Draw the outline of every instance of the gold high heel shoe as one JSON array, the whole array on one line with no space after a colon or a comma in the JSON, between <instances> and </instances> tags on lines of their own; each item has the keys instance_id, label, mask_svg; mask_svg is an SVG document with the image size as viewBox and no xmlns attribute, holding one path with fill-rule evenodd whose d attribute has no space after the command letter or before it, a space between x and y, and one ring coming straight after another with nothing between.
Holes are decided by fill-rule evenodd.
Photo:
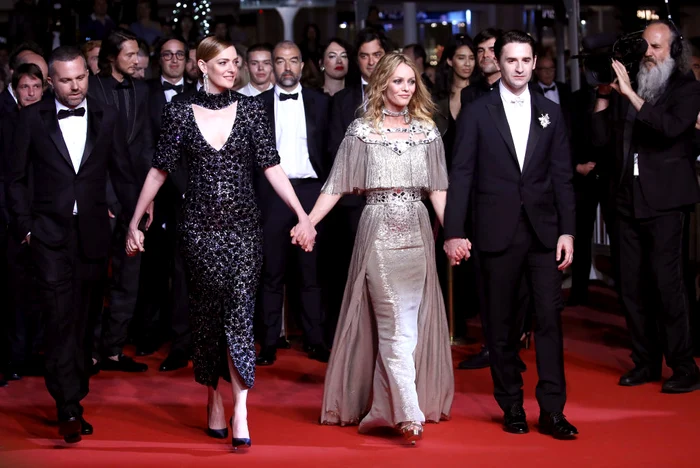
<instances>
[{"instance_id":1,"label":"gold high heel shoe","mask_svg":"<svg viewBox=\"0 0 700 468\"><path fill-rule=\"evenodd\" d=\"M413 422L408 422L400 423L399 429L404 439L412 445L416 445L417 441L422 439L423 429L421 423Z\"/></svg>"}]
</instances>

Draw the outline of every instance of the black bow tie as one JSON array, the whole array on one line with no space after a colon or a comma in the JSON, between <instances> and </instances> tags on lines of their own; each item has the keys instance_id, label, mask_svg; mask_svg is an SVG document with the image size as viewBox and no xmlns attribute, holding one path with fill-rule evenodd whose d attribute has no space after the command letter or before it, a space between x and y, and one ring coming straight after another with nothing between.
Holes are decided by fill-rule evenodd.
<instances>
[{"instance_id":1,"label":"black bow tie","mask_svg":"<svg viewBox=\"0 0 700 468\"><path fill-rule=\"evenodd\" d=\"M164 81L162 84L163 90L165 91L172 90L177 92L175 93L180 93L183 91L184 85L182 84L174 85L170 82Z\"/></svg>"},{"instance_id":2,"label":"black bow tie","mask_svg":"<svg viewBox=\"0 0 700 468\"><path fill-rule=\"evenodd\" d=\"M58 111L57 116L59 120L74 116L80 117L84 116L86 111L84 107L80 107L75 109L63 109Z\"/></svg>"},{"instance_id":3,"label":"black bow tie","mask_svg":"<svg viewBox=\"0 0 700 468\"><path fill-rule=\"evenodd\" d=\"M556 91L556 85L552 85L548 87L543 87L543 92L546 93L552 91Z\"/></svg>"},{"instance_id":4,"label":"black bow tie","mask_svg":"<svg viewBox=\"0 0 700 468\"><path fill-rule=\"evenodd\" d=\"M280 93L279 98L280 101L284 101L290 99L297 100L299 94L297 93L290 94L286 93Z\"/></svg>"}]
</instances>

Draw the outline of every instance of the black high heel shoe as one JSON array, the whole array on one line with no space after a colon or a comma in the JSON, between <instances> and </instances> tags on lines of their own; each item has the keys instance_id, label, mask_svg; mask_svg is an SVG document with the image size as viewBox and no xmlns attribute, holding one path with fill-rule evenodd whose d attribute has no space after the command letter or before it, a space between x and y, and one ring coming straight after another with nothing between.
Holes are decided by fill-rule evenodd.
<instances>
[{"instance_id":1,"label":"black high heel shoe","mask_svg":"<svg viewBox=\"0 0 700 468\"><path fill-rule=\"evenodd\" d=\"M224 439L228 437L228 428L220 429L213 429L209 427L207 429L207 435L210 437L218 439ZM209 406L207 406L207 419L209 416Z\"/></svg>"},{"instance_id":2,"label":"black high heel shoe","mask_svg":"<svg viewBox=\"0 0 700 468\"><path fill-rule=\"evenodd\" d=\"M234 451L238 451L238 449L246 449L251 447L252 443L250 438L238 438L232 437L231 443ZM233 431L232 417L230 420L230 424L232 428L232 433Z\"/></svg>"}]
</instances>

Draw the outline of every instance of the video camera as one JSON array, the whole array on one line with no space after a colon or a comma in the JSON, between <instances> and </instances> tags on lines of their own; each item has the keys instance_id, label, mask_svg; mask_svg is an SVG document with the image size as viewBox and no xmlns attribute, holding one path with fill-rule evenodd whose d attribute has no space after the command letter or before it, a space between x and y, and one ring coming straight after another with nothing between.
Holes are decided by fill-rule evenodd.
<instances>
[{"instance_id":1,"label":"video camera","mask_svg":"<svg viewBox=\"0 0 700 468\"><path fill-rule=\"evenodd\" d=\"M647 50L648 44L642 36L642 31L638 31L617 38L608 34L603 34L587 37L582 40L584 52L575 57L582 59L585 70L586 80L590 86L597 86L603 84L610 84L615 80L616 76L612 68L612 61L616 60L623 64L632 80L636 77L641 61Z\"/></svg>"}]
</instances>

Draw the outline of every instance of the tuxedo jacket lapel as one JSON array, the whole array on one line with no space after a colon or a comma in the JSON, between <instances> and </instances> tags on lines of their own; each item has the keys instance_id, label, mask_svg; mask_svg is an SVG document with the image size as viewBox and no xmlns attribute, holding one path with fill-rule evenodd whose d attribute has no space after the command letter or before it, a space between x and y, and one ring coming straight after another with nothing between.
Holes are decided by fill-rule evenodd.
<instances>
[{"instance_id":1,"label":"tuxedo jacket lapel","mask_svg":"<svg viewBox=\"0 0 700 468\"><path fill-rule=\"evenodd\" d=\"M51 101L46 101L46 106L41 111L41 116L47 131L50 137L54 143L60 154L73 169L73 165L70 154L64 139L57 119L55 103Z\"/></svg>"},{"instance_id":2,"label":"tuxedo jacket lapel","mask_svg":"<svg viewBox=\"0 0 700 468\"><path fill-rule=\"evenodd\" d=\"M520 168L512 136L505 112L505 110L499 92L494 90L492 94L493 99L491 103L487 105L490 114L513 159L518 169Z\"/></svg>"},{"instance_id":3,"label":"tuxedo jacket lapel","mask_svg":"<svg viewBox=\"0 0 700 468\"><path fill-rule=\"evenodd\" d=\"M540 124L539 117L545 114L539 110L536 101L541 98L546 99L545 97L541 97L538 95L531 94L531 105L532 111L529 134L527 143L522 172L524 173L528 167L541 135L543 128Z\"/></svg>"},{"instance_id":4,"label":"tuxedo jacket lapel","mask_svg":"<svg viewBox=\"0 0 700 468\"><path fill-rule=\"evenodd\" d=\"M88 104L88 113L87 117L88 121L88 128L85 146L80 165L80 170L91 155L97 140L100 134L103 113L101 108L95 109L96 104L90 100Z\"/></svg>"}]
</instances>

